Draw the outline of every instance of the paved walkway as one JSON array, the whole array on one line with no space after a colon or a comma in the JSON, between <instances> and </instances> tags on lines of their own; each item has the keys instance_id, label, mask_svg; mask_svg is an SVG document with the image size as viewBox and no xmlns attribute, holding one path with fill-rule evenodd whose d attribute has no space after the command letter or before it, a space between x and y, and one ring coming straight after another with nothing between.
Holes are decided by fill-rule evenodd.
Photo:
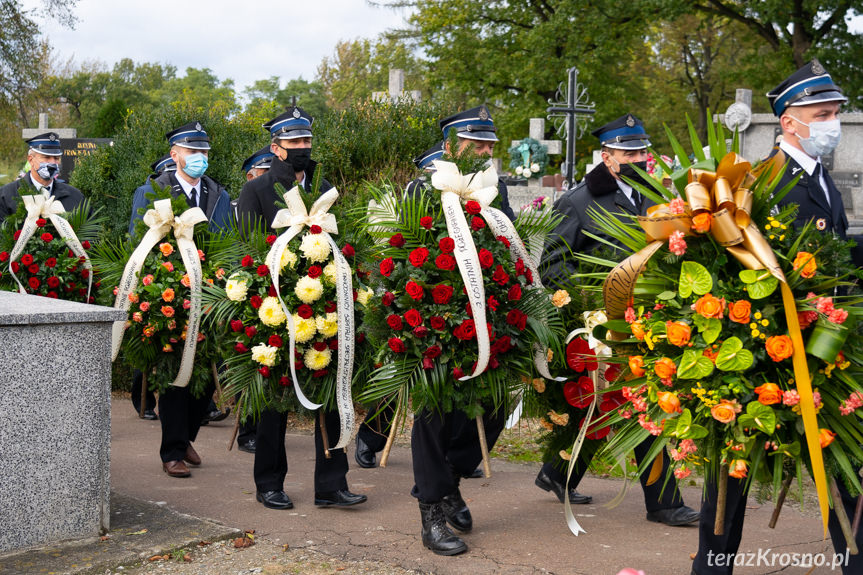
<instances>
[{"instance_id":1,"label":"paved walkway","mask_svg":"<svg viewBox=\"0 0 863 575\"><path fill-rule=\"evenodd\" d=\"M117 400L112 408L111 482L116 509L111 509L115 528L118 523L138 526L150 520L149 533L162 533L161 525L168 521L156 511L167 509L205 520L200 529L173 529L173 545L155 537L145 553L239 530L255 529L257 536L298 548L309 548L344 560L372 560L432 574L522 574L539 573L613 575L626 566L641 569L648 575L689 575L692 554L697 550L697 527L674 528L646 522L642 493L637 486L618 507L609 510L603 506L617 494L621 481L587 477L578 490L594 497L594 504L574 508L587 533L575 538L566 527L562 507L552 495L533 486L537 467L492 460L492 478L464 480L461 489L474 517L474 531L464 536L470 551L457 557L438 557L423 547L419 538L420 524L417 503L409 494L413 479L408 448L394 447L388 467L365 470L353 464L347 479L352 491L368 495L368 503L349 509L319 509L313 506L313 438L309 435L287 435L289 470L285 487L296 508L286 511L268 510L255 501L251 454L226 449L234 418L202 428L195 446L204 463L187 479L170 478L163 474L158 456L160 424L137 419L128 401ZM773 505L760 505L751 497L741 553L770 548L777 552L824 552L833 557L830 542L820 540L820 521L812 513L802 514L790 505L783 509L777 530L767 528ZM830 569L781 568L777 566L739 567L734 572L739 575L831 573ZM697 508L700 489L684 488L684 501ZM14 558L0 558L0 574L13 573ZM93 557L104 542L96 541L78 544ZM34 565L32 572L62 572L63 566ZM127 503L137 501L153 510L152 516ZM122 515L125 507L138 518L137 523ZM52 553L44 553L41 560L48 561ZM219 527L209 534L201 529Z\"/></svg>"}]
</instances>

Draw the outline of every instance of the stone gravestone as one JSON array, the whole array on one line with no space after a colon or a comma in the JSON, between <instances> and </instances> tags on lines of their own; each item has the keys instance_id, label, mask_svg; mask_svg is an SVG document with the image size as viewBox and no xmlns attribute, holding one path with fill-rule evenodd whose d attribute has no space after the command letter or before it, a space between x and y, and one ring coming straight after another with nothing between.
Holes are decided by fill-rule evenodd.
<instances>
[{"instance_id":1,"label":"stone gravestone","mask_svg":"<svg viewBox=\"0 0 863 575\"><path fill-rule=\"evenodd\" d=\"M68 181L72 171L73 171L78 157L83 156L88 156L95 152L98 148L105 146L113 146L113 140L109 138L61 138L61 148L63 153L59 178L65 181Z\"/></svg>"},{"instance_id":2,"label":"stone gravestone","mask_svg":"<svg viewBox=\"0 0 863 575\"><path fill-rule=\"evenodd\" d=\"M401 69L390 69L389 74L388 91L384 92L373 92L372 97L373 101L382 102L388 101L395 102L403 98L408 98L416 102L421 101L421 92L417 90L407 91L404 90L405 78L405 72Z\"/></svg>"},{"instance_id":3,"label":"stone gravestone","mask_svg":"<svg viewBox=\"0 0 863 575\"><path fill-rule=\"evenodd\" d=\"M546 196L553 198L563 181L563 175L546 175L539 178L531 178L527 180L515 179L507 179L509 199L512 209L517 212L537 197ZM562 140L545 140L545 118L530 118L529 137L546 146L548 155L562 155ZM510 147L519 145L522 140L513 140Z\"/></svg>"},{"instance_id":4,"label":"stone gravestone","mask_svg":"<svg viewBox=\"0 0 863 575\"><path fill-rule=\"evenodd\" d=\"M0 291L0 399L0 527L0 553L66 540L98 536L109 529L110 450L111 330L113 322L127 318L124 312L110 308Z\"/></svg>"}]
</instances>

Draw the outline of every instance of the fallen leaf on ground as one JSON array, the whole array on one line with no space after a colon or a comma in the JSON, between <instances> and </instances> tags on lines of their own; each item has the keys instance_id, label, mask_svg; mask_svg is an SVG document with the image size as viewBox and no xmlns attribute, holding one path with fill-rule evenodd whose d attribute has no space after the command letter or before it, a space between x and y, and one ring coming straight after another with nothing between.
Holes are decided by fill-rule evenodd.
<instances>
[{"instance_id":1,"label":"fallen leaf on ground","mask_svg":"<svg viewBox=\"0 0 863 575\"><path fill-rule=\"evenodd\" d=\"M148 531L149 530L145 528L138 531L130 533L129 535L139 535L146 534Z\"/></svg>"}]
</instances>

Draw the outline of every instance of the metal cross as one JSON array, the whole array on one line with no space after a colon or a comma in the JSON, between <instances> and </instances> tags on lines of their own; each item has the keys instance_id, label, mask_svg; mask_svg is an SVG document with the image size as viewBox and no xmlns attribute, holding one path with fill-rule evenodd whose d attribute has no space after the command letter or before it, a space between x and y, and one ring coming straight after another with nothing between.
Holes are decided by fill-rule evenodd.
<instances>
[{"instance_id":1,"label":"metal cross","mask_svg":"<svg viewBox=\"0 0 863 575\"><path fill-rule=\"evenodd\" d=\"M578 117L589 117L595 113L595 103L587 102L588 98L587 89L583 84L578 83L578 71L575 66L568 70L568 82L566 88L563 82L560 83L556 96L561 101L555 102L550 99L547 101L550 105L547 109L549 119L555 122L558 136L566 139L566 153L562 171L565 180L564 184L567 188L574 185L576 140L582 135L586 125L577 123Z\"/></svg>"}]
</instances>

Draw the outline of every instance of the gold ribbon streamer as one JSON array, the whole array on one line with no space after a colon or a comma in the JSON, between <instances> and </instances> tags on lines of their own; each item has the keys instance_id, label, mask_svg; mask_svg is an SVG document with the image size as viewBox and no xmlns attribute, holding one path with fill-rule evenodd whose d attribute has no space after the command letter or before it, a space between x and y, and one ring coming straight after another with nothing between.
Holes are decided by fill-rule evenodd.
<instances>
[{"instance_id":1,"label":"gold ribbon streamer","mask_svg":"<svg viewBox=\"0 0 863 575\"><path fill-rule=\"evenodd\" d=\"M717 243L724 247L748 270L766 269L780 281L789 334L793 343L793 370L799 395L806 439L810 454L825 536L827 532L828 510L827 482L820 442L810 376L794 298L772 249L757 227L751 220L753 197L750 187L755 181L750 164L735 153L729 153L722 158L716 172L697 169L690 169L685 193L689 208L686 214L671 214L667 204L652 207L646 216L638 218L639 224L645 230L649 244L616 266L605 280L603 290L607 314L613 319L622 318L632 299L638 276L643 272L649 260L676 230L691 236L692 218L702 213L710 213L712 219L709 233ZM782 164L772 161L759 166L758 170L770 170L773 175Z\"/></svg>"}]
</instances>

